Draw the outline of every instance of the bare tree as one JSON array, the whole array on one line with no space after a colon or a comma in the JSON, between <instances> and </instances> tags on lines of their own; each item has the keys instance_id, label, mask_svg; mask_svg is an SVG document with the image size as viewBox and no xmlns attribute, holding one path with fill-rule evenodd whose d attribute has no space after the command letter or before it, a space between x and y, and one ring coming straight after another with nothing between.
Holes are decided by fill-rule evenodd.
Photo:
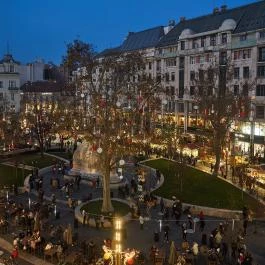
<instances>
[{"instance_id":1,"label":"bare tree","mask_svg":"<svg viewBox=\"0 0 265 265\"><path fill-rule=\"evenodd\" d=\"M127 54L116 52L95 57L91 61L89 55L87 60L82 62L80 70L75 79L78 89L86 98L87 107L83 110L87 129L84 131L85 137L91 145L96 146L97 154L100 160L98 168L103 177L103 197L102 212L108 212L113 211L110 194L110 175L112 170L116 167L117 161L126 155L134 153L138 146L147 142L155 129L153 122L156 108L157 108L157 95L160 89L160 83L145 76L144 71L145 64L144 55L137 52L127 53Z\"/></svg>"},{"instance_id":2,"label":"bare tree","mask_svg":"<svg viewBox=\"0 0 265 265\"><path fill-rule=\"evenodd\" d=\"M217 174L219 169L223 148L224 148L231 124L236 120L238 120L243 112L244 118L247 118L250 110L250 94L255 81L245 80L241 85L242 88L239 94L235 94L232 87L233 81L233 64L227 60L224 60L210 66L207 69L201 70L197 73L194 82L197 88L195 99L197 105L199 106L200 114L206 123L208 122L213 131L213 138L215 159L216 159L214 167L214 174Z\"/></svg>"}]
</instances>

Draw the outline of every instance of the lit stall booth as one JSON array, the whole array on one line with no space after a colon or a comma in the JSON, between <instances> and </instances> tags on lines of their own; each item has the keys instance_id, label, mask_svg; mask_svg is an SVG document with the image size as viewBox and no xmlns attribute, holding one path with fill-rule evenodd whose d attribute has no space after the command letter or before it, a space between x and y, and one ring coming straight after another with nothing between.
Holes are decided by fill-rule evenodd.
<instances>
[{"instance_id":1,"label":"lit stall booth","mask_svg":"<svg viewBox=\"0 0 265 265\"><path fill-rule=\"evenodd\" d=\"M182 154L187 156L197 158L199 154L199 147L196 145L192 143L188 144L187 144L183 147L182 152Z\"/></svg>"},{"instance_id":2,"label":"lit stall booth","mask_svg":"<svg viewBox=\"0 0 265 265\"><path fill-rule=\"evenodd\" d=\"M253 140L253 146L254 156L257 156L264 157L264 152L265 152L264 148L265 140L265 124L261 122L253 122L254 129L253 131L254 135L251 135L251 122L245 122L241 124L240 124L238 132L235 133L235 152L242 156L247 155L249 155L251 147L251 137Z\"/></svg>"}]
</instances>

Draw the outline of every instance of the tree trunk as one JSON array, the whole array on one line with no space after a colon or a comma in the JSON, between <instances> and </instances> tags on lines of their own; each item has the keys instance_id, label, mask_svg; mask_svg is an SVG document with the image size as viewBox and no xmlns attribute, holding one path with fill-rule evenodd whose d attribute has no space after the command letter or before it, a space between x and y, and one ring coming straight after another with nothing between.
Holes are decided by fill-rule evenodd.
<instances>
[{"instance_id":1,"label":"tree trunk","mask_svg":"<svg viewBox=\"0 0 265 265\"><path fill-rule=\"evenodd\" d=\"M102 182L103 180L103 201L101 211L105 213L112 212L114 211L111 200L110 191L110 172L109 165L106 165L104 170L103 177Z\"/></svg>"},{"instance_id":2,"label":"tree trunk","mask_svg":"<svg viewBox=\"0 0 265 265\"><path fill-rule=\"evenodd\" d=\"M219 172L221 158L222 144L222 139L220 133L217 132L216 134L215 141L215 154L216 162L215 162L213 175L216 176L218 175L218 170Z\"/></svg>"}]
</instances>

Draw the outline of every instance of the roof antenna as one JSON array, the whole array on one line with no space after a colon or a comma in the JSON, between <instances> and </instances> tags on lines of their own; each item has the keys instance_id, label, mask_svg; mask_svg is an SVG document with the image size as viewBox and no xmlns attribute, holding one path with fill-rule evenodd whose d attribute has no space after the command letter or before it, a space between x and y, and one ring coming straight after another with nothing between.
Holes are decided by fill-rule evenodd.
<instances>
[{"instance_id":1,"label":"roof antenna","mask_svg":"<svg viewBox=\"0 0 265 265\"><path fill-rule=\"evenodd\" d=\"M9 42L7 40L7 54L9 54Z\"/></svg>"}]
</instances>

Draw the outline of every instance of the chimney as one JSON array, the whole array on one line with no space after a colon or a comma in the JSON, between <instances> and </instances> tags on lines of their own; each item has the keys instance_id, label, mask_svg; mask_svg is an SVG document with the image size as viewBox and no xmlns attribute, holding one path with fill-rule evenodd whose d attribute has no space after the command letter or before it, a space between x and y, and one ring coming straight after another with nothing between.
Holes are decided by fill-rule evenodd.
<instances>
[{"instance_id":1,"label":"chimney","mask_svg":"<svg viewBox=\"0 0 265 265\"><path fill-rule=\"evenodd\" d=\"M219 12L219 8L217 7L213 9L213 14L218 14Z\"/></svg>"},{"instance_id":2,"label":"chimney","mask_svg":"<svg viewBox=\"0 0 265 265\"><path fill-rule=\"evenodd\" d=\"M222 5L221 8L221 10L219 11L223 12L227 11L227 5Z\"/></svg>"},{"instance_id":3,"label":"chimney","mask_svg":"<svg viewBox=\"0 0 265 265\"><path fill-rule=\"evenodd\" d=\"M186 20L186 17L182 16L180 18L180 22L182 22Z\"/></svg>"}]
</instances>

